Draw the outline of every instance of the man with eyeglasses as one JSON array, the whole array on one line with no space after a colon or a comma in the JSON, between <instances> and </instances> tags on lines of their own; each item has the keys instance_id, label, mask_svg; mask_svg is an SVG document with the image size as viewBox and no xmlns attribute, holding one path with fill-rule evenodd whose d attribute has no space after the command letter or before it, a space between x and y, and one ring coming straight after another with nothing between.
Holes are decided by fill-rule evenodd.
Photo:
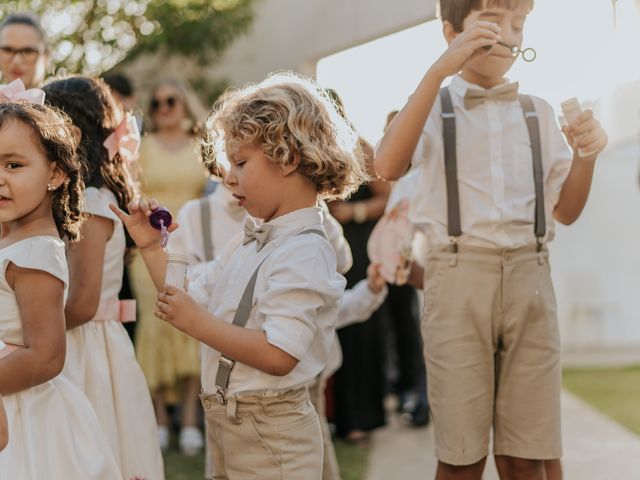
<instances>
[{"instance_id":1,"label":"man with eyeglasses","mask_svg":"<svg viewBox=\"0 0 640 480\"><path fill-rule=\"evenodd\" d=\"M44 31L36 17L28 13L9 14L0 24L0 69L2 73L2 83L8 83L19 78L24 82L27 89L39 86L45 78L48 52Z\"/></svg>"}]
</instances>

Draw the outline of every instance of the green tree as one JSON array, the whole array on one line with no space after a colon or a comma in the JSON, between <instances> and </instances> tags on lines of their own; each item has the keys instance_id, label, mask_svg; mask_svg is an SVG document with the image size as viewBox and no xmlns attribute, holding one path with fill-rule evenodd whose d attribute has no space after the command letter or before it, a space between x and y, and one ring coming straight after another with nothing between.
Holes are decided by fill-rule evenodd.
<instances>
[{"instance_id":1,"label":"green tree","mask_svg":"<svg viewBox=\"0 0 640 480\"><path fill-rule=\"evenodd\" d=\"M38 15L47 34L51 49L53 74L81 73L98 75L145 52L154 52L160 55L178 55L194 59L200 63L215 61L236 36L246 31L252 20L252 0L1 0L0 19L9 13L19 11L29 11Z\"/></svg>"}]
</instances>

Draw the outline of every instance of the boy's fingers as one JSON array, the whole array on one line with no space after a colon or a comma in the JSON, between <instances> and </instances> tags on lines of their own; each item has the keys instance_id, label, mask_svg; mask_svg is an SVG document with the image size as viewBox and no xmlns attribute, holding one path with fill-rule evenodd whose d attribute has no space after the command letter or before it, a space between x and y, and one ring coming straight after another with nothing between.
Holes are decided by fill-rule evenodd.
<instances>
[{"instance_id":1,"label":"boy's fingers","mask_svg":"<svg viewBox=\"0 0 640 480\"><path fill-rule=\"evenodd\" d=\"M139 200L134 200L128 203L127 208L130 214L132 214L136 213L139 209L139 201L141 200L137 199Z\"/></svg>"},{"instance_id":2,"label":"boy's fingers","mask_svg":"<svg viewBox=\"0 0 640 480\"><path fill-rule=\"evenodd\" d=\"M593 118L588 119L583 121L584 122L576 123L573 127L573 134L576 136L598 129L600 126L599 122Z\"/></svg>"},{"instance_id":3,"label":"boy's fingers","mask_svg":"<svg viewBox=\"0 0 640 480\"><path fill-rule=\"evenodd\" d=\"M119 219L124 223L130 216L125 212L115 205L111 203L110 202L109 207L113 213L114 212Z\"/></svg>"},{"instance_id":4,"label":"boy's fingers","mask_svg":"<svg viewBox=\"0 0 640 480\"><path fill-rule=\"evenodd\" d=\"M167 229L168 232L170 233L174 231L180 227L181 226L177 223L173 222Z\"/></svg>"},{"instance_id":5,"label":"boy's fingers","mask_svg":"<svg viewBox=\"0 0 640 480\"><path fill-rule=\"evenodd\" d=\"M492 31L497 33L501 31L501 27L496 23L487 21L477 20L472 27L473 28L481 28L488 29Z\"/></svg>"},{"instance_id":6,"label":"boy's fingers","mask_svg":"<svg viewBox=\"0 0 640 480\"><path fill-rule=\"evenodd\" d=\"M152 211L157 209L160 206L158 202L155 198L151 198L148 203L149 203L149 207Z\"/></svg>"},{"instance_id":7,"label":"boy's fingers","mask_svg":"<svg viewBox=\"0 0 640 480\"><path fill-rule=\"evenodd\" d=\"M149 201L145 198L141 198L138 203L138 208L148 216L149 214L150 216L151 211L149 207Z\"/></svg>"}]
</instances>

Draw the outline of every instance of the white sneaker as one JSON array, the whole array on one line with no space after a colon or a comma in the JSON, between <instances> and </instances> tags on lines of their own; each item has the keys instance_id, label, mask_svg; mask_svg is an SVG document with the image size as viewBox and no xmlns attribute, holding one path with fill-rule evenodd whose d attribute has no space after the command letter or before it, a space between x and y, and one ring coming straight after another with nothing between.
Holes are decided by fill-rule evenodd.
<instances>
[{"instance_id":1,"label":"white sneaker","mask_svg":"<svg viewBox=\"0 0 640 480\"><path fill-rule=\"evenodd\" d=\"M170 440L170 433L168 427L158 425L158 432L160 447L162 452L166 452L169 448Z\"/></svg>"},{"instance_id":2,"label":"white sneaker","mask_svg":"<svg viewBox=\"0 0 640 480\"><path fill-rule=\"evenodd\" d=\"M187 456L194 456L199 454L204 446L203 436L199 429L195 427L183 427L180 432L179 439L179 445L183 454Z\"/></svg>"}]
</instances>

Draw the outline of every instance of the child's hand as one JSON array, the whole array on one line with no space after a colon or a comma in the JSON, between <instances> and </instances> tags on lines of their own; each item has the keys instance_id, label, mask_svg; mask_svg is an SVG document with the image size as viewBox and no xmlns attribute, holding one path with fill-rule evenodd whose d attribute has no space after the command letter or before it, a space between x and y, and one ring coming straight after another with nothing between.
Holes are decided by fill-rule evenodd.
<instances>
[{"instance_id":1,"label":"child's hand","mask_svg":"<svg viewBox=\"0 0 640 480\"><path fill-rule=\"evenodd\" d=\"M380 273L380 263L373 264L373 263L368 266L367 273L368 286L371 291L375 294L381 293L384 288L386 283Z\"/></svg>"},{"instance_id":2,"label":"child's hand","mask_svg":"<svg viewBox=\"0 0 640 480\"><path fill-rule=\"evenodd\" d=\"M158 294L156 305L155 316L167 322L176 328L188 334L193 322L204 317L208 314L207 310L195 301L188 293L181 289L170 285L165 285L164 290Z\"/></svg>"},{"instance_id":3,"label":"child's hand","mask_svg":"<svg viewBox=\"0 0 640 480\"><path fill-rule=\"evenodd\" d=\"M450 44L448 48L434 64L432 70L444 79L449 76L457 74L470 59L488 55L491 51L482 47L493 47L500 39L500 28L496 23L485 21L476 21L470 28L459 34Z\"/></svg>"},{"instance_id":4,"label":"child's hand","mask_svg":"<svg viewBox=\"0 0 640 480\"><path fill-rule=\"evenodd\" d=\"M561 128L566 137L576 156L578 156L578 150L585 153L579 159L593 161L602 151L607 146L608 140L606 133L601 126L598 120L594 118L592 110L586 110L577 117L574 123Z\"/></svg>"},{"instance_id":5,"label":"child's hand","mask_svg":"<svg viewBox=\"0 0 640 480\"><path fill-rule=\"evenodd\" d=\"M154 199L141 199L130 202L128 206L129 215L113 204L110 205L111 210L118 216L125 226L138 248L142 250L151 247L159 247L162 239L160 231L153 228L150 223L148 218L151 213L159 207L158 202ZM172 223L166 231L171 232L178 228L177 223Z\"/></svg>"}]
</instances>

